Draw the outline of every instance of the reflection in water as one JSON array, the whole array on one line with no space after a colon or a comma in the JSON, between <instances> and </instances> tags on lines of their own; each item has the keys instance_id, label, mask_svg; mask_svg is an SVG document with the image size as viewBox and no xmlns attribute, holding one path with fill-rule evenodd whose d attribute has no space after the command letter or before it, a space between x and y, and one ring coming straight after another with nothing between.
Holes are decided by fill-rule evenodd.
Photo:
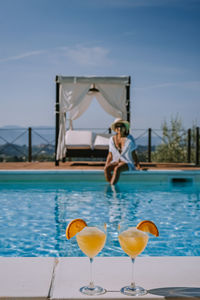
<instances>
[{"instance_id":1,"label":"reflection in water","mask_svg":"<svg viewBox=\"0 0 200 300\"><path fill-rule=\"evenodd\" d=\"M111 225L112 223L113 228L117 229L117 226L120 221L121 221L123 213L123 207L124 206L120 205L121 201L121 194L118 185L114 186L114 185L107 184L109 185L106 185L105 194L105 199L107 199L109 206L108 214L109 216L109 221Z\"/></svg>"},{"instance_id":2,"label":"reflection in water","mask_svg":"<svg viewBox=\"0 0 200 300\"><path fill-rule=\"evenodd\" d=\"M135 197L134 191L130 194L125 191L122 188L121 190L119 185L108 185L106 189L106 193L105 197L107 197L109 201L109 220L112 225L113 223L113 230L116 232L118 229L118 225L125 222L128 226L135 226L134 221L134 217L137 213L138 208L139 204L139 200ZM130 223L128 217L131 213L132 215L132 219L131 217Z\"/></svg>"}]
</instances>

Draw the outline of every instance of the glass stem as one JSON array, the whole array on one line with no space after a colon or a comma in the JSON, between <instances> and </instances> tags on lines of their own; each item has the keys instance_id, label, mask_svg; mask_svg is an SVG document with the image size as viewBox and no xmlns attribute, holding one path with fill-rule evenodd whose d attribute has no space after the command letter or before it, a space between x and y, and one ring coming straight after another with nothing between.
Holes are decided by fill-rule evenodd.
<instances>
[{"instance_id":1,"label":"glass stem","mask_svg":"<svg viewBox=\"0 0 200 300\"><path fill-rule=\"evenodd\" d=\"M89 258L90 260L90 279L89 288L93 289L94 288L93 273L93 263L92 265L93 261L93 258Z\"/></svg>"},{"instance_id":2,"label":"glass stem","mask_svg":"<svg viewBox=\"0 0 200 300\"><path fill-rule=\"evenodd\" d=\"M134 274L134 266L135 258L131 258L131 263L132 261L131 266L132 264L131 273L131 288L134 288L135 287Z\"/></svg>"}]
</instances>

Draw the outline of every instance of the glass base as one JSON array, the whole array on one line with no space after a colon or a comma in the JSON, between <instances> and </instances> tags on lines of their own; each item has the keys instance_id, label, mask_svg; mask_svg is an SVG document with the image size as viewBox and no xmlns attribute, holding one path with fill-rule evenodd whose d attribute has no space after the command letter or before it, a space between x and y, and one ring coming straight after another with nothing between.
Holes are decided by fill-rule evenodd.
<instances>
[{"instance_id":1,"label":"glass base","mask_svg":"<svg viewBox=\"0 0 200 300\"><path fill-rule=\"evenodd\" d=\"M141 296L147 294L147 292L144 288L137 286L133 286L129 285L131 286L126 286L122 288L121 288L120 292L123 294L130 296Z\"/></svg>"},{"instance_id":2,"label":"glass base","mask_svg":"<svg viewBox=\"0 0 200 300\"><path fill-rule=\"evenodd\" d=\"M93 295L100 295L106 293L106 290L103 288L99 286L95 286L91 288L90 286L83 286L85 287L81 287L80 290L81 293L92 296Z\"/></svg>"}]
</instances>

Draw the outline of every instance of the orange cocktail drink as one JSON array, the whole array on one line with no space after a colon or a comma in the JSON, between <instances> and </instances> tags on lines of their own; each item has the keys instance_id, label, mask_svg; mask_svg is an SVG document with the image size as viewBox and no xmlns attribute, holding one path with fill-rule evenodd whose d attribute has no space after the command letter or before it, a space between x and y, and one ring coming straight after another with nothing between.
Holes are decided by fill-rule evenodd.
<instances>
[{"instance_id":1,"label":"orange cocktail drink","mask_svg":"<svg viewBox=\"0 0 200 300\"><path fill-rule=\"evenodd\" d=\"M132 263L132 280L130 285L124 287L120 290L122 294L133 296L139 296L144 295L148 292L145 289L139 286L136 286L133 277L133 267L135 259L145 248L148 242L148 238L149 238L147 233L150 233L156 236L160 235L159 234L158 230L155 224L152 222L148 220L144 220L137 225L137 227L131 227L125 230L119 232L118 237L120 245L123 250L126 254L130 256Z\"/></svg>"},{"instance_id":2,"label":"orange cocktail drink","mask_svg":"<svg viewBox=\"0 0 200 300\"><path fill-rule=\"evenodd\" d=\"M79 246L79 247L82 251L85 254L90 258L94 258L102 249L104 246L106 239L106 233L96 227L91 227L87 226L76 235L77 242Z\"/></svg>"},{"instance_id":3,"label":"orange cocktail drink","mask_svg":"<svg viewBox=\"0 0 200 300\"><path fill-rule=\"evenodd\" d=\"M135 228L136 227L132 227L128 229L119 234L118 238L119 240L120 245L124 252L132 258L134 258L142 252L145 248L147 244L148 240L148 235L144 232Z\"/></svg>"}]
</instances>

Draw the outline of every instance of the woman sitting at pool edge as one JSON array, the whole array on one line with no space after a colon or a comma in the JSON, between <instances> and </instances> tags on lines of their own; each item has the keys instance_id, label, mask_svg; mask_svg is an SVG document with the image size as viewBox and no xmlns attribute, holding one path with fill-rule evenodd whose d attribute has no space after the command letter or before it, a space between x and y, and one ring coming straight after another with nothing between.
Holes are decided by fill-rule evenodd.
<instances>
[{"instance_id":1,"label":"woman sitting at pool edge","mask_svg":"<svg viewBox=\"0 0 200 300\"><path fill-rule=\"evenodd\" d=\"M104 172L106 180L112 185L117 183L119 179L121 172L131 170L140 169L139 161L135 150L137 149L133 136L128 133L130 125L128 121L125 121L121 119L116 119L112 125L111 124L111 129L116 132L116 135L112 136L109 141L109 152L106 161Z\"/></svg>"}]
</instances>

